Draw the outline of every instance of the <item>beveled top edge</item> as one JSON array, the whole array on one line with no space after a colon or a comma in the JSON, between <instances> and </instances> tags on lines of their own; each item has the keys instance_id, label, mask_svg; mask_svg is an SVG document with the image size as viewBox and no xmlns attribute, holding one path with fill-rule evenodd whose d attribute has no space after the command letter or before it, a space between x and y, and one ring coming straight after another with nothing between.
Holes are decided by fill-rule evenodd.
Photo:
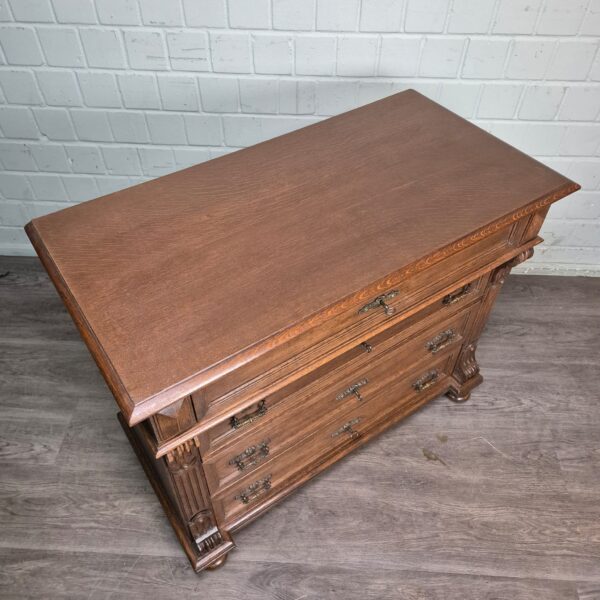
<instances>
[{"instance_id":1,"label":"beveled top edge","mask_svg":"<svg viewBox=\"0 0 600 600\"><path fill-rule=\"evenodd\" d=\"M131 385L129 375L140 372L135 362L119 360L119 355L113 356L114 363L110 361L111 345L103 346L104 332L100 327L94 332L95 323L93 313L86 318L86 298L78 305L78 289L68 289L78 279L71 277L70 265L62 262L60 253L53 255L56 249L69 250L64 238L48 239L44 227L46 217L35 219L26 226L27 233L65 303L129 424L136 424L179 399L253 360L268 351L318 325L355 304L387 290L402 278L417 272L471 244L518 219L579 189L578 185L544 165L536 164L554 175L552 184L530 190L526 198L538 197L520 206L522 195L517 195L509 210L508 206L470 224L438 241L440 247L421 248L403 260L390 261L377 271L363 269L366 275L362 280L337 291L320 304L315 304L287 321L280 320L268 332L263 330L217 356L212 356L202 364L190 365L169 380L155 377L153 389L140 390ZM435 105L447 115L452 113L415 92L396 94L424 104ZM251 156L252 147L210 162L224 161L223 165L238 155L237 162ZM189 169L160 178L163 185ZM482 130L454 114L452 119L464 121L466 128ZM494 188L504 194L503 182L496 177ZM328 120L303 129L314 131L325 126ZM73 215L81 214L77 206L61 212ZM105 205L108 196L91 202L97 207ZM258 145L264 150L274 140L268 140ZM93 258L90 254L77 255L70 252L74 257L81 256L83 260ZM532 163L536 161L513 148L511 152L523 155ZM359 107L336 118L362 110L366 107ZM296 132L279 137L294 136ZM462 234L472 228L471 234ZM376 279L369 284L371 275ZM500 141L486 133L492 140ZM96 252L97 244L90 251ZM152 186L154 182L141 185ZM84 213L89 222L89 213ZM60 264L65 268L62 274Z\"/></svg>"},{"instance_id":2,"label":"beveled top edge","mask_svg":"<svg viewBox=\"0 0 600 600\"><path fill-rule=\"evenodd\" d=\"M386 290L395 285L406 275L418 272L476 242L483 236L488 234L491 229L496 230L509 225L513 222L563 198L580 189L580 185L568 179L564 184L551 192L515 211L443 247L433 251L412 264L405 266L368 286L349 295L332 305L284 329L265 340L261 340L203 371L196 373L190 377L146 399L135 404L130 412L126 412L117 398L130 426L137 424L174 402L197 391L204 386L241 367L288 340L322 323L346 309Z\"/></svg>"}]
</instances>

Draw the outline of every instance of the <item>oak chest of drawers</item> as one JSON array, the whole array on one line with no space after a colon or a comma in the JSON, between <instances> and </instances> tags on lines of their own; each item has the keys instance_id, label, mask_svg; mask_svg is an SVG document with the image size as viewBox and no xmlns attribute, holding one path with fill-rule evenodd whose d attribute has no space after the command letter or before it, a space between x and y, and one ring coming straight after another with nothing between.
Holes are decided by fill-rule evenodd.
<instances>
[{"instance_id":1,"label":"oak chest of drawers","mask_svg":"<svg viewBox=\"0 0 600 600\"><path fill-rule=\"evenodd\" d=\"M232 534L317 473L437 396L445 393L454 401L466 400L482 379L475 356L476 344L504 279L513 266L531 256L549 205L577 189L577 185L415 92L407 91L298 131L160 179L34 220L27 227L28 235L71 314L120 407L120 419L195 570L219 566L233 547Z\"/></svg>"}]
</instances>

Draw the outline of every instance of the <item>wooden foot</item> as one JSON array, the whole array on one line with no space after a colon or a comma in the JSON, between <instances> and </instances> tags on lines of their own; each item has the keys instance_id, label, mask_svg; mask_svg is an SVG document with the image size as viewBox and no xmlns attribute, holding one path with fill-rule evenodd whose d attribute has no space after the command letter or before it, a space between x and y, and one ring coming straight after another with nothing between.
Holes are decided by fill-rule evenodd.
<instances>
[{"instance_id":1,"label":"wooden foot","mask_svg":"<svg viewBox=\"0 0 600 600\"><path fill-rule=\"evenodd\" d=\"M448 398L454 402L459 403L465 402L469 400L471 396L471 392L466 393L464 395L460 392L454 389L450 389L446 395Z\"/></svg>"},{"instance_id":2,"label":"wooden foot","mask_svg":"<svg viewBox=\"0 0 600 600\"><path fill-rule=\"evenodd\" d=\"M228 554L225 554L205 567L206 570L214 570L224 565L228 557Z\"/></svg>"},{"instance_id":3,"label":"wooden foot","mask_svg":"<svg viewBox=\"0 0 600 600\"><path fill-rule=\"evenodd\" d=\"M465 402L470 399L472 390L477 386L481 384L484 378L479 373L464 382L460 383L454 378L446 394L447 397L454 402L459 403Z\"/></svg>"}]
</instances>

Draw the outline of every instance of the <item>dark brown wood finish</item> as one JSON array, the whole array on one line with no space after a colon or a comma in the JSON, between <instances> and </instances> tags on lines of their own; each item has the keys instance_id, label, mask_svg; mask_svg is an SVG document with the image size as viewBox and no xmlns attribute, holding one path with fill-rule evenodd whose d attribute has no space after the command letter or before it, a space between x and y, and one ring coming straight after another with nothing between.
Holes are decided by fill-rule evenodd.
<instances>
[{"instance_id":1,"label":"dark brown wood finish","mask_svg":"<svg viewBox=\"0 0 600 600\"><path fill-rule=\"evenodd\" d=\"M26 230L122 410L120 419L195 570L220 566L233 546L231 535L317 474L442 393L463 402L483 379L474 352L502 284L511 268L531 256L549 204L577 189L577 185L416 93L406 92L224 158L33 221Z\"/></svg>"}]
</instances>

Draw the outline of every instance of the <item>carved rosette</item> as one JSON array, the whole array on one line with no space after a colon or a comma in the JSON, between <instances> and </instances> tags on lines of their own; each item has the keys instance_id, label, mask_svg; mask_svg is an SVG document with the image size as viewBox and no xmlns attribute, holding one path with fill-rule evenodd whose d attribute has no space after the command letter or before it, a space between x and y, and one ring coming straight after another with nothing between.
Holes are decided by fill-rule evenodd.
<instances>
[{"instance_id":1,"label":"carved rosette","mask_svg":"<svg viewBox=\"0 0 600 600\"><path fill-rule=\"evenodd\" d=\"M187 523L189 531L201 555L207 554L223 543L223 538L215 523L203 474L200 455L194 439L185 442L166 455L167 466L169 470L182 514Z\"/></svg>"}]
</instances>

